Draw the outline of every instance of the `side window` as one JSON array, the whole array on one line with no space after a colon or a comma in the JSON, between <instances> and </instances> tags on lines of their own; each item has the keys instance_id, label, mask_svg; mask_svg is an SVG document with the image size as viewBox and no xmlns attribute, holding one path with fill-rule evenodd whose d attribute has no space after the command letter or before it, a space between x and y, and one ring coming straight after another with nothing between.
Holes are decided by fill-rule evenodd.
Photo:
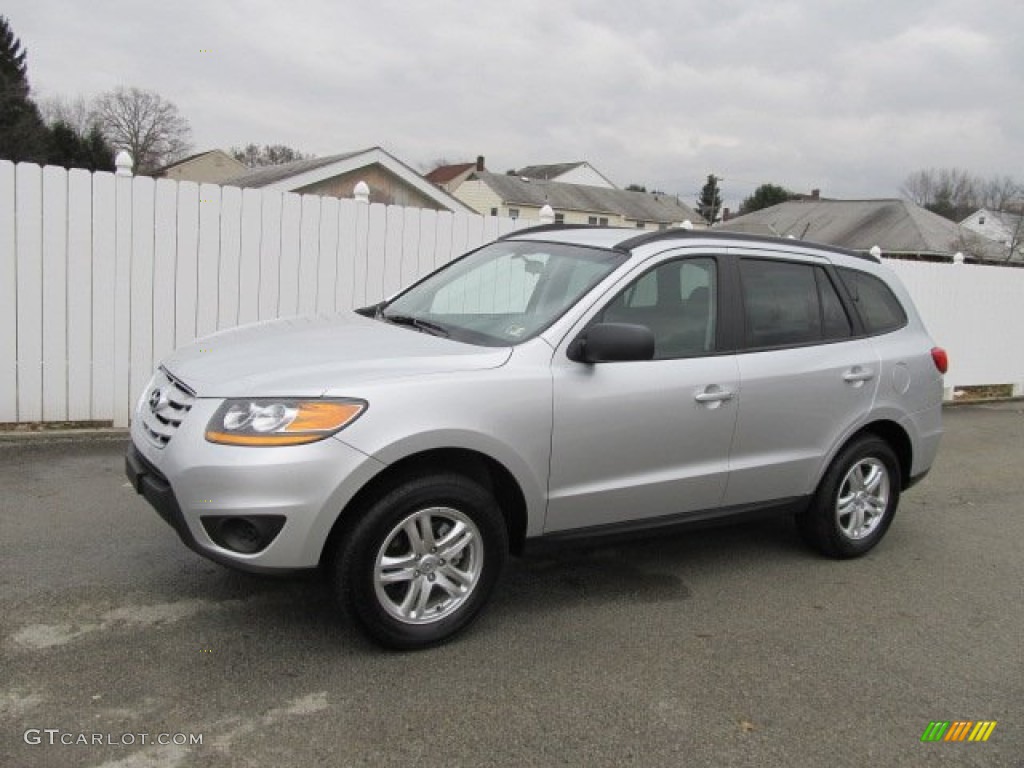
<instances>
[{"instance_id":1,"label":"side window","mask_svg":"<svg viewBox=\"0 0 1024 768\"><path fill-rule=\"evenodd\" d=\"M897 298L885 283L873 275L847 268L840 268L839 272L842 280L850 294L865 326L866 331L870 334L886 333L902 327L907 323L907 317L905 311Z\"/></svg>"},{"instance_id":2,"label":"side window","mask_svg":"<svg viewBox=\"0 0 1024 768\"><path fill-rule=\"evenodd\" d=\"M647 326L655 336L655 359L673 359L706 355L714 351L718 289L716 263L712 258L696 258L667 262L639 277L613 299L596 318L598 322L630 323Z\"/></svg>"},{"instance_id":3,"label":"side window","mask_svg":"<svg viewBox=\"0 0 1024 768\"><path fill-rule=\"evenodd\" d=\"M823 337L828 340L850 337L852 333L852 326L834 285L825 270L820 268L815 268L821 305Z\"/></svg>"},{"instance_id":4,"label":"side window","mask_svg":"<svg viewBox=\"0 0 1024 768\"><path fill-rule=\"evenodd\" d=\"M658 271L654 270L644 275L632 283L620 296L617 300L625 307L636 309L644 307L656 307L658 296L657 290L658 284Z\"/></svg>"},{"instance_id":5,"label":"side window","mask_svg":"<svg viewBox=\"0 0 1024 768\"><path fill-rule=\"evenodd\" d=\"M834 286L824 269L812 265L778 261L743 259L740 263L745 319L745 341L747 347L755 348L798 345L850 337L851 325Z\"/></svg>"}]
</instances>

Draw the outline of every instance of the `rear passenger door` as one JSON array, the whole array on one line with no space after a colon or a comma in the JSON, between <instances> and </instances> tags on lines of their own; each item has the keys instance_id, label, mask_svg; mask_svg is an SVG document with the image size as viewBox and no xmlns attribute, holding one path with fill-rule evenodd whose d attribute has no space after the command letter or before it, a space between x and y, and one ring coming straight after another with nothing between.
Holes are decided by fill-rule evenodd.
<instances>
[{"instance_id":1,"label":"rear passenger door","mask_svg":"<svg viewBox=\"0 0 1024 768\"><path fill-rule=\"evenodd\" d=\"M813 491L824 457L861 420L872 404L878 382L880 365L873 345L859 333L857 322L845 309L837 274L825 260L795 255L783 259L742 252L737 259L739 306L742 322L737 359L740 379L739 410L731 458L731 472L724 502L728 506L803 496Z\"/></svg>"}]
</instances>

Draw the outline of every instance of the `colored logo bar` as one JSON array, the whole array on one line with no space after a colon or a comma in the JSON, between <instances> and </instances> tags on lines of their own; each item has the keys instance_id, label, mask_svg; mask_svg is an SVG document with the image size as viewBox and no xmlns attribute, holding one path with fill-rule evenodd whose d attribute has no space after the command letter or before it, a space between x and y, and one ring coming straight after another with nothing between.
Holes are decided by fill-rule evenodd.
<instances>
[{"instance_id":1,"label":"colored logo bar","mask_svg":"<svg viewBox=\"0 0 1024 768\"><path fill-rule=\"evenodd\" d=\"M997 724L997 721L930 721L919 740L923 742L936 742L940 741L955 742L969 741L974 742L983 742L988 740Z\"/></svg>"}]
</instances>

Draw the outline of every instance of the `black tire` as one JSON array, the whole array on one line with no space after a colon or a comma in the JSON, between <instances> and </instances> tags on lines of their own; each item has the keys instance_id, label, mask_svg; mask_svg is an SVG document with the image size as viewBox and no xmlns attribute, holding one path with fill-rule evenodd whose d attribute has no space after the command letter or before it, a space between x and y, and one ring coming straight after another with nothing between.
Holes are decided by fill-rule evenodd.
<instances>
[{"instance_id":1,"label":"black tire","mask_svg":"<svg viewBox=\"0 0 1024 768\"><path fill-rule=\"evenodd\" d=\"M901 488L900 462L887 442L873 435L865 435L854 439L840 451L823 477L809 505L796 519L801 535L808 544L826 556L842 559L861 556L871 550L883 537L891 524L898 505Z\"/></svg>"},{"instance_id":2,"label":"black tire","mask_svg":"<svg viewBox=\"0 0 1024 768\"><path fill-rule=\"evenodd\" d=\"M508 557L508 533L501 510L490 492L474 481L452 472L407 478L382 494L362 512L338 549L332 565L332 583L341 604L371 638L386 647L404 650L424 648L446 641L465 628L480 614Z\"/></svg>"}]
</instances>

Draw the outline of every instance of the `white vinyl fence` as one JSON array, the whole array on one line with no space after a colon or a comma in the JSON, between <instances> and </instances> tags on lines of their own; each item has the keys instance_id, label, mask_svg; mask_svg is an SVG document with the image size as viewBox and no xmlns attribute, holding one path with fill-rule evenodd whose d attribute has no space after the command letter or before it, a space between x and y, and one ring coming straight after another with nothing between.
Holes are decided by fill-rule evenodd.
<instances>
[{"instance_id":1,"label":"white vinyl fence","mask_svg":"<svg viewBox=\"0 0 1024 768\"><path fill-rule=\"evenodd\" d=\"M905 261L892 259L885 261L899 276L908 289L933 339L949 353L950 369L945 378L948 398L956 387L1001 384L1013 385L1015 395L1024 395L1024 268Z\"/></svg>"},{"instance_id":2,"label":"white vinyl fence","mask_svg":"<svg viewBox=\"0 0 1024 768\"><path fill-rule=\"evenodd\" d=\"M155 364L173 349L214 331L250 322L300 314L328 313L373 303L465 251L515 228L514 220L184 182L0 162L0 422L100 421L127 426L131 405L142 390ZM951 353L950 386L1024 382L1024 345L1020 338L1024 308L1024 270L889 261L905 280L936 340Z\"/></svg>"}]
</instances>

